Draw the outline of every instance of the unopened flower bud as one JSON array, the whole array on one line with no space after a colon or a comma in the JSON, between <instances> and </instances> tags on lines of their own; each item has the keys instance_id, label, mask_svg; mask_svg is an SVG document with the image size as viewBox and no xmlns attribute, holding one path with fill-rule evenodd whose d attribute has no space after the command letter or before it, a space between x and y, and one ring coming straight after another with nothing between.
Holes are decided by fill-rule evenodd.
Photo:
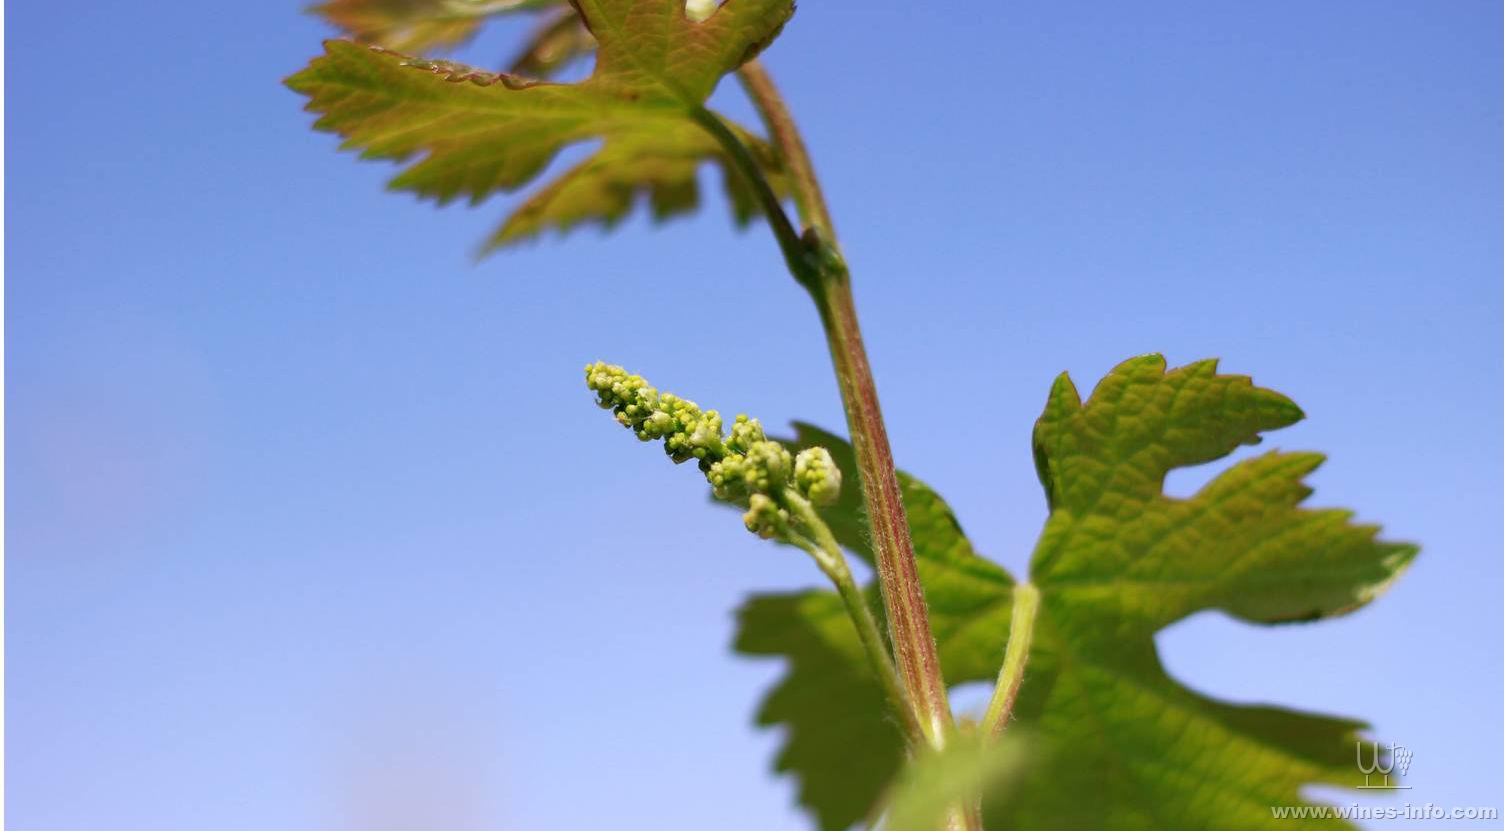
<instances>
[{"instance_id":1,"label":"unopened flower bud","mask_svg":"<svg viewBox=\"0 0 1505 831\"><path fill-rule=\"evenodd\" d=\"M781 508L769 497L760 493L754 493L749 499L749 510L743 515L744 523L748 530L764 539L781 538L787 535L789 524L788 512Z\"/></svg>"},{"instance_id":2,"label":"unopened flower bud","mask_svg":"<svg viewBox=\"0 0 1505 831\"><path fill-rule=\"evenodd\" d=\"M753 443L746 455L746 467L744 471L744 482L748 492L769 494L787 484L791 469L791 457L787 449L777 442L768 440Z\"/></svg>"},{"instance_id":3,"label":"unopened flower bud","mask_svg":"<svg viewBox=\"0 0 1505 831\"><path fill-rule=\"evenodd\" d=\"M730 434L726 440L726 446L730 452L746 454L754 444L766 439L763 429L759 421L739 413L731 427Z\"/></svg>"},{"instance_id":4,"label":"unopened flower bud","mask_svg":"<svg viewBox=\"0 0 1505 831\"><path fill-rule=\"evenodd\" d=\"M746 457L738 454L727 456L711 465L707 471L707 478L713 489L713 493L717 498L730 501L737 499L746 493L745 482Z\"/></svg>"},{"instance_id":5,"label":"unopened flower bud","mask_svg":"<svg viewBox=\"0 0 1505 831\"><path fill-rule=\"evenodd\" d=\"M831 505L839 498L841 484L841 472L827 450L822 447L812 447L801 451L796 458L794 470L795 484L800 493L818 505Z\"/></svg>"}]
</instances>

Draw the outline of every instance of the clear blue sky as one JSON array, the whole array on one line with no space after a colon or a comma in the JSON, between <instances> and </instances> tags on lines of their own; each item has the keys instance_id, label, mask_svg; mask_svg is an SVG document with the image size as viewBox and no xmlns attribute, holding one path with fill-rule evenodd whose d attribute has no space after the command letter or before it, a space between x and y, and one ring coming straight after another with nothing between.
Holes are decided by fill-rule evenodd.
<instances>
[{"instance_id":1,"label":"clear blue sky","mask_svg":"<svg viewBox=\"0 0 1505 831\"><path fill-rule=\"evenodd\" d=\"M841 413L813 311L783 269L766 227L733 233L716 194L703 215L653 230L639 217L608 238L590 230L471 264L469 254L504 206L439 209L382 191L390 167L338 155L278 79L303 65L327 31L291 2L18 3L7 3L7 819L16 831L308 829L802 828L790 783L767 774L778 737L750 726L758 695L779 668L730 655L731 609L747 591L818 584L807 561L744 534L734 515L709 508L696 475L637 445L590 404L579 367L604 357L723 410L839 426ZM1329 452L1313 503L1345 506L1426 548L1415 567L1378 605L1338 622L1271 630L1198 615L1160 639L1171 672L1211 694L1369 717L1379 737L1412 747L1413 800L1498 807L1501 797L1501 8L1496 2L994 3L945 6L807 1L766 57L806 131L849 255L897 458L948 496L980 549L1021 570L1044 515L1027 439L1052 376L1066 369L1085 387L1124 356L1162 350L1174 364L1210 356L1294 397L1310 417L1268 444ZM463 55L497 65L517 27L498 28ZM717 99L744 113L732 84Z\"/></svg>"}]
</instances>

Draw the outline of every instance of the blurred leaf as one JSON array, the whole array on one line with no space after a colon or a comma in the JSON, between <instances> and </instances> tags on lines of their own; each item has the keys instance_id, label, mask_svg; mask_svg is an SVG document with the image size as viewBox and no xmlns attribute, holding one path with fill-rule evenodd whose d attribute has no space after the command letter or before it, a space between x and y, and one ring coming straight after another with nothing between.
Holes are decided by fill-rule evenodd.
<instances>
[{"instance_id":1,"label":"blurred leaf","mask_svg":"<svg viewBox=\"0 0 1505 831\"><path fill-rule=\"evenodd\" d=\"M1377 527L1351 524L1349 511L1301 509L1310 490L1300 481L1322 458L1308 453L1272 453L1235 464L1190 499L1168 498L1161 488L1170 469L1209 462L1301 418L1301 410L1280 394L1253 386L1247 377L1217 375L1215 362L1203 361L1167 373L1161 357L1148 355L1116 366L1084 406L1066 375L1057 380L1033 437L1037 465L1051 511L1033 557L1032 575L1043 596L1029 667L1014 713L1033 739L1019 799L989 815L990 822L1009 829L1341 828L1339 820L1274 821L1268 806L1301 804L1300 789L1309 784L1357 785L1353 751L1361 723L1267 707L1224 704L1190 691L1165 674L1153 645L1156 631L1202 609L1220 609L1257 624L1317 619L1346 613L1376 597L1411 562L1415 546L1377 541ZM761 720L784 722L791 732L779 765L803 780L799 796L825 829L847 828L881 797L876 775L840 778L814 768L825 762L794 739L819 727L822 741L861 747L866 761L874 752L880 705L864 721L843 707L861 668L855 633L826 619L836 601L816 592L782 606L760 597L762 615L744 617L738 650L761 655L790 654L792 669L768 697ZM992 681L1007 641L1011 582L1001 569L974 555L938 495L905 476L906 504L930 506L910 523L947 682ZM848 545L865 555L857 502L845 499L827 514ZM855 482L849 447L834 436L800 427L800 441L826 445ZM816 630L828 660L847 655L849 675L828 666L813 674L808 640ZM897 770L903 755L897 732L889 729L888 770ZM843 688L817 689L822 679L839 676Z\"/></svg>"},{"instance_id":2,"label":"blurred leaf","mask_svg":"<svg viewBox=\"0 0 1505 831\"><path fill-rule=\"evenodd\" d=\"M410 53L422 54L457 47L472 38L488 18L521 12L541 12L542 19L510 65L508 73L546 80L570 61L594 51L596 43L573 6L565 0L332 0L309 8L356 41Z\"/></svg>"},{"instance_id":3,"label":"blurred leaf","mask_svg":"<svg viewBox=\"0 0 1505 831\"><path fill-rule=\"evenodd\" d=\"M572 6L563 6L549 14L530 37L523 49L511 65L509 72L535 78L546 79L576 58L586 55L595 49L595 41Z\"/></svg>"},{"instance_id":4,"label":"blurred leaf","mask_svg":"<svg viewBox=\"0 0 1505 831\"><path fill-rule=\"evenodd\" d=\"M954 738L943 751L922 753L907 767L895 788L887 810L884 831L934 831L944 827L948 813L956 806L971 805L985 796L994 796L1019 774L1024 764L1027 744L1011 734L1006 742L989 742L975 734L965 734Z\"/></svg>"},{"instance_id":5,"label":"blurred leaf","mask_svg":"<svg viewBox=\"0 0 1505 831\"><path fill-rule=\"evenodd\" d=\"M721 78L768 44L792 12L792 0L731 0L703 23L685 18L682 3L657 0L580 0L579 9L599 45L596 68L589 78L577 84L557 84L486 72L447 61L421 59L344 41L327 41L325 54L288 80L289 87L309 97L308 110L322 114L315 127L343 135L346 147L361 149L363 158L419 159L395 178L391 185L444 203L463 195L474 204L496 192L514 190L531 182L563 147L597 138L605 142L595 155L534 195L490 240L488 248L512 242L551 227L565 229L589 220L611 225L630 209L636 195L646 193L657 217L689 211L698 199L695 175L697 159L717 160L729 174L731 165L692 119ZM728 175L734 213L741 222L752 215L752 202L744 184ZM753 154L772 168L775 154L753 141ZM776 167L769 172L775 188L783 186Z\"/></svg>"},{"instance_id":6,"label":"blurred leaf","mask_svg":"<svg viewBox=\"0 0 1505 831\"><path fill-rule=\"evenodd\" d=\"M609 229L630 213L634 205L646 197L653 219L660 221L691 212L700 204L698 170L706 161L718 166L736 226L744 226L759 214L754 194L712 137L696 125L684 123L665 128L647 144L623 140L607 144L603 149L560 175L520 204L486 243L483 250L491 250L538 235L551 227L564 232L582 224L595 223ZM766 177L780 196L787 192L787 180L772 148L760 139L739 128L735 129L764 168Z\"/></svg>"},{"instance_id":7,"label":"blurred leaf","mask_svg":"<svg viewBox=\"0 0 1505 831\"><path fill-rule=\"evenodd\" d=\"M485 18L495 15L557 5L561 0L330 0L310 8L357 40L401 51L416 52L450 48L466 42L474 35Z\"/></svg>"}]
</instances>

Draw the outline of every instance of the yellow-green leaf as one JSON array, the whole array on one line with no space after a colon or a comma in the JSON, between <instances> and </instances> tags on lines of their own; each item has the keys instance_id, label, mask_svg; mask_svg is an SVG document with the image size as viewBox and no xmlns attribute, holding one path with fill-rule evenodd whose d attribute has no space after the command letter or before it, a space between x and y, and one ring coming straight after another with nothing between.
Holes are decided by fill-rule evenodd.
<instances>
[{"instance_id":1,"label":"yellow-green leaf","mask_svg":"<svg viewBox=\"0 0 1505 831\"><path fill-rule=\"evenodd\" d=\"M649 141L623 139L612 143L579 164L567 170L523 201L484 244L484 250L491 250L538 235L551 228L564 232L591 222L611 229L637 205L646 200L653 219L660 221L693 211L700 202L698 171L707 162L719 168L735 225L744 226L757 215L757 202L746 181L710 135L694 124L682 123L667 127ZM787 193L787 180L772 149L760 139L738 128L737 132L759 161L776 193Z\"/></svg>"},{"instance_id":2,"label":"yellow-green leaf","mask_svg":"<svg viewBox=\"0 0 1505 831\"><path fill-rule=\"evenodd\" d=\"M472 38L486 17L554 5L560 0L329 0L310 9L357 40L398 50L419 52L456 46Z\"/></svg>"},{"instance_id":3,"label":"yellow-green leaf","mask_svg":"<svg viewBox=\"0 0 1505 831\"><path fill-rule=\"evenodd\" d=\"M594 51L595 41L572 6L565 5L546 17L529 38L509 69L511 73L540 79L552 77L555 72L576 58Z\"/></svg>"},{"instance_id":4,"label":"yellow-green leaf","mask_svg":"<svg viewBox=\"0 0 1505 831\"><path fill-rule=\"evenodd\" d=\"M308 109L321 115L315 126L344 136L345 147L361 149L363 157L414 161L391 184L443 203L464 196L474 204L497 192L515 190L531 182L564 147L588 141L603 141L596 154L523 205L522 213L495 234L492 245L515 241L550 226L564 228L589 220L611 224L630 207L636 194L647 193L660 217L680 212L695 204L695 159L722 159L720 148L706 139L695 117L721 77L767 46L793 11L791 0L730 0L703 22L691 22L678 0L579 0L578 11L598 44L596 67L590 78L575 84L557 84L484 71L446 61L423 59L347 41L327 41L325 54L286 82L309 99ZM750 200L732 184L734 210L746 217ZM753 154L773 168L774 155L755 141Z\"/></svg>"}]
</instances>

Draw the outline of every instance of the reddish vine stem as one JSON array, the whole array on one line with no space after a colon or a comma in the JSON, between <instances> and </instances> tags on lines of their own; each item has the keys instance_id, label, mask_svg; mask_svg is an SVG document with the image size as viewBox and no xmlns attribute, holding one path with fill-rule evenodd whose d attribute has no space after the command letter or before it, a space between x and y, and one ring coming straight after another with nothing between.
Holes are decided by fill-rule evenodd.
<instances>
[{"instance_id":1,"label":"reddish vine stem","mask_svg":"<svg viewBox=\"0 0 1505 831\"><path fill-rule=\"evenodd\" d=\"M899 671L930 745L942 747L954 725L918 573L904 505L857 316L848 270L839 252L830 215L804 143L784 101L761 64L754 60L744 65L737 74L765 122L787 170L806 231L801 239L810 254L804 264L815 268L815 280L802 280L815 300L828 341L852 439L874 543L880 585Z\"/></svg>"},{"instance_id":2,"label":"reddish vine stem","mask_svg":"<svg viewBox=\"0 0 1505 831\"><path fill-rule=\"evenodd\" d=\"M738 71L737 76L768 129L793 182L793 195L801 218L824 240L833 245L836 239L833 224L809 156L792 116L771 77L758 60L754 59L744 64Z\"/></svg>"},{"instance_id":3,"label":"reddish vine stem","mask_svg":"<svg viewBox=\"0 0 1505 831\"><path fill-rule=\"evenodd\" d=\"M812 291L821 315L841 391L863 489L875 551L878 575L899 670L931 745L943 747L953 722L912 545L905 509L847 276L843 268L838 274L826 274L820 286Z\"/></svg>"}]
</instances>

